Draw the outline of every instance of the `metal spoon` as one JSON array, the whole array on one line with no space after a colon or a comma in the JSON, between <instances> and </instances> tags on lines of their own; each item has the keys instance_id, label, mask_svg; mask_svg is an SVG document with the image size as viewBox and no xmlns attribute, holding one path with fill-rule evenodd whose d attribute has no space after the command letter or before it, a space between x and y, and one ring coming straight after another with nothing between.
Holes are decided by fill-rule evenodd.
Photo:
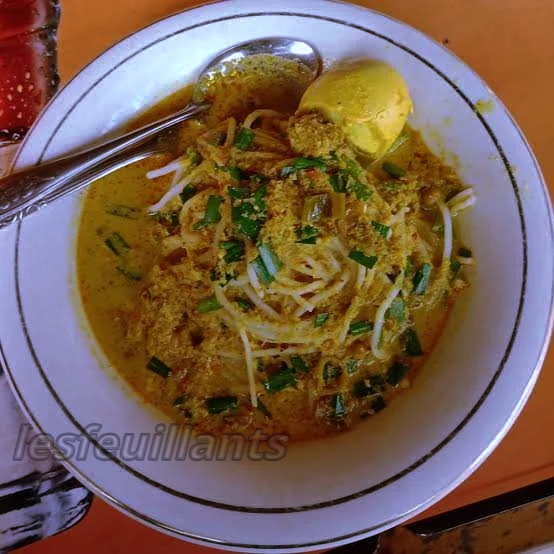
<instances>
[{"instance_id":1,"label":"metal spoon","mask_svg":"<svg viewBox=\"0 0 554 554\"><path fill-rule=\"evenodd\" d=\"M272 37L245 42L234 46L218 55L199 73L190 105L169 116L91 148L10 175L0 180L0 228L19 220L52 202L84 187L93 181L119 168L164 150L164 136L178 124L205 111L211 105L203 100L203 91L198 83L205 83L219 74L224 75L233 64L239 64L244 58L255 55L272 55L299 62L309 68L313 79L319 75L322 65L319 53L308 43L295 39L280 37Z\"/></svg>"}]
</instances>

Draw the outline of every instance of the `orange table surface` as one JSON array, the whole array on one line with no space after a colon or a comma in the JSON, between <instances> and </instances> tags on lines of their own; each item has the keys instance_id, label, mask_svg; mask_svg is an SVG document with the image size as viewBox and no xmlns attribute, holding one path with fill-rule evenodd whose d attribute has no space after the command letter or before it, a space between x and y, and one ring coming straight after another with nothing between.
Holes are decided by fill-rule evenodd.
<instances>
[{"instance_id":1,"label":"orange table surface","mask_svg":"<svg viewBox=\"0 0 554 554\"><path fill-rule=\"evenodd\" d=\"M554 17L554 2L550 0L442 0L357 0L360 4L393 16L423 31L444 44L480 74L511 111L533 148L554 198L554 156L552 152L552 133L554 129L554 35L552 28ZM554 425L554 348L551 344L537 385L522 413L504 440L478 470L453 492L418 518L438 513L554 476L554 441L551 436ZM200 3L192 0L95 0L91 3L80 0L61 0L62 14L59 36L59 66L63 83L114 42L155 20ZM88 516L74 528L60 535L24 548L26 554L44 554L62 551L99 552L157 552L186 554L216 552L212 549L189 545L143 526L96 499Z\"/></svg>"}]
</instances>

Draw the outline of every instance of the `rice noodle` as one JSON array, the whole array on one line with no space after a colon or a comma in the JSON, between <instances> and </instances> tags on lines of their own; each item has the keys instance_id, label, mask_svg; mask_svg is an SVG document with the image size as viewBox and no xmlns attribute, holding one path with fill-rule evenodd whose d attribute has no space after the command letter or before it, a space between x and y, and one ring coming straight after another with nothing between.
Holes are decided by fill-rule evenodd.
<instances>
[{"instance_id":1,"label":"rice noodle","mask_svg":"<svg viewBox=\"0 0 554 554\"><path fill-rule=\"evenodd\" d=\"M401 289L401 285L399 284L393 287L383 302L379 307L376 314L373 333L371 343L371 349L374 356L378 359L384 359L388 356L382 351L381 351L379 346L386 313L389 308Z\"/></svg>"}]
</instances>

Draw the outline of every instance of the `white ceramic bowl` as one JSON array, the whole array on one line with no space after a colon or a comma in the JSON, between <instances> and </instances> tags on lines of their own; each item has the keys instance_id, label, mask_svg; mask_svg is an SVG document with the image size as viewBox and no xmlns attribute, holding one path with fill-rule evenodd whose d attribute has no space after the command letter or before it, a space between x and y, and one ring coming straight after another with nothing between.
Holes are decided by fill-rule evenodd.
<instances>
[{"instance_id":1,"label":"white ceramic bowl","mask_svg":"<svg viewBox=\"0 0 554 554\"><path fill-rule=\"evenodd\" d=\"M72 444L77 454L65 463L91 489L128 514L163 531L200 543L245 551L303 551L348 542L395 526L440 499L471 473L501 440L521 409L536 380L551 329L553 273L552 211L540 172L525 140L506 110L479 77L439 45L406 25L360 7L320 0L284 0L261 3L255 0L238 0L204 6L163 20L123 40L90 64L54 98L27 137L16 165L22 167L65 153L103 134L108 134L144 108L193 79L197 70L216 53L239 41L276 34L304 38L315 44L328 62L352 55L367 55L390 61L407 79L415 104L414 126L422 130L429 143L457 165L463 179L477 190L478 204L462 216L463 233L478 263L471 274L472 288L455 309L432 359L412 390L374 418L342 436L289 447L281 461L192 460L122 461L122 453L102 438L103 451L94 450L100 434L153 433L163 418L145 408L112 371L91 337L75 288L75 232L82 196L76 194L0 233L0 332L2 360L21 405L37 427L51 434L61 448L67 447L74 432L82 438ZM490 102L493 109L482 114L475 108L478 101Z\"/></svg>"}]
</instances>

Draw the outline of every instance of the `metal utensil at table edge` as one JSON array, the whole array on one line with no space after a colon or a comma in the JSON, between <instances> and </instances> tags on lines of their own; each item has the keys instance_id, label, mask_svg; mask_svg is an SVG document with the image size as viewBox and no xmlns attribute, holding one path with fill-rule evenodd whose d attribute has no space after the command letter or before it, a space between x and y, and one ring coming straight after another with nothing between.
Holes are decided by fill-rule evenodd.
<instances>
[{"instance_id":1,"label":"metal utensil at table edge","mask_svg":"<svg viewBox=\"0 0 554 554\"><path fill-rule=\"evenodd\" d=\"M321 57L314 47L303 41L284 37L270 37L240 43L217 55L199 74L190 104L181 110L155 122L91 148L9 175L0 180L0 229L22 219L53 202L83 188L95 180L131 163L147 157L163 149L161 137L180 123L207 110L211 104L204 102L198 84L207 79L211 79L218 71L224 75L230 64L237 63L249 56L266 54L281 57L299 62L309 68L313 79L319 75L322 65Z\"/></svg>"}]
</instances>

